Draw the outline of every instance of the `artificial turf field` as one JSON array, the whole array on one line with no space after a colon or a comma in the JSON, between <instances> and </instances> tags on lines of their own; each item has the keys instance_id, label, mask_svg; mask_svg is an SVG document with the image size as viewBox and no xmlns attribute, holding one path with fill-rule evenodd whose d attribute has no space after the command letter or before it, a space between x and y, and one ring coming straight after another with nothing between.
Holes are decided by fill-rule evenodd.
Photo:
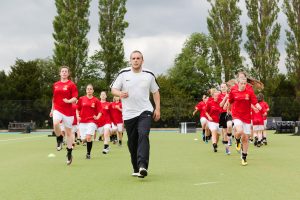
<instances>
[{"instance_id":1,"label":"artificial turf field","mask_svg":"<svg viewBox=\"0 0 300 200\"><path fill-rule=\"evenodd\" d=\"M128 199L132 200L159 199L180 199L184 200L207 199L228 199L232 200L239 199L288 199L300 199L300 137L286 134L275 134L269 131L268 138L269 144L260 148L250 147L248 159L248 166L240 166L240 156L232 146L230 156L225 155L224 147L219 143L219 150L216 154L212 152L211 144L205 144L200 139L200 134L179 134L175 132L150 132L151 147L149 173L145 179L131 177L132 170L127 146L119 147L111 144L111 152L105 156L101 153L103 142L94 142L91 160L85 160L86 146L76 146L73 152L74 158L71 166L66 166L66 150L57 152L55 148L56 143L54 137L48 137L46 133L16 134L0 134L0 150L1 154L0 169L0 200L42 200L47 199L52 200L85 199L89 200L96 199ZM57 156L53 158L47 157L51 152Z\"/></svg>"}]
</instances>

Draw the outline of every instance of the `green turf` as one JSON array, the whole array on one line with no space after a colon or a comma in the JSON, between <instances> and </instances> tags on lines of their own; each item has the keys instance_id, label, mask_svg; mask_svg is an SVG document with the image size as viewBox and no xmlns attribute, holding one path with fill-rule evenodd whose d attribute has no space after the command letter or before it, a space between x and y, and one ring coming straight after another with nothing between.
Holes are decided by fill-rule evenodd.
<instances>
[{"instance_id":1,"label":"green turf","mask_svg":"<svg viewBox=\"0 0 300 200\"><path fill-rule=\"evenodd\" d=\"M149 176L144 179L140 179L130 176L132 171L127 146L120 147L113 145L111 151L107 156L101 153L103 143L99 142L94 143L91 161L85 159L85 147L78 145L74 151L74 161L71 166L66 166L65 151L56 152L55 147L55 138L49 137L45 134L0 134L0 150L1 154L0 171L0 200L40 200L47 199L51 200L84 199L128 199L132 200L159 199L217 199L273 199L300 199L300 137L296 136L274 134L269 131L269 145L259 148L250 147L248 159L248 166L243 167L240 163L240 156L231 147L232 155L226 156L220 143L219 153L213 153L210 144L204 144L196 134L182 134L166 132L152 132L151 137L151 150L149 172ZM49 153L54 153L56 158L48 158Z\"/></svg>"}]
</instances>

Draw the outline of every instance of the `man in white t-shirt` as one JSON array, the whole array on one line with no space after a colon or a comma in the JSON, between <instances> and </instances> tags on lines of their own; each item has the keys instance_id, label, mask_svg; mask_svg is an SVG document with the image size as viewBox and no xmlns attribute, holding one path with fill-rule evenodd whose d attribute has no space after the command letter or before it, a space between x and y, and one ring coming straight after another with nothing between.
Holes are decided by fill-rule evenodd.
<instances>
[{"instance_id":1,"label":"man in white t-shirt","mask_svg":"<svg viewBox=\"0 0 300 200\"><path fill-rule=\"evenodd\" d=\"M122 112L125 126L128 137L128 147L130 152L132 165L134 171L132 175L142 178L148 175L149 154L150 148L149 136L152 118L157 122L160 118L160 99L159 86L153 73L147 69L142 67L143 61L143 54L139 51L133 51L130 56L131 67L126 68L121 70L114 81L111 85L112 94L118 96L122 99L123 108ZM149 99L149 93L152 93L155 105L154 109Z\"/></svg>"}]
</instances>

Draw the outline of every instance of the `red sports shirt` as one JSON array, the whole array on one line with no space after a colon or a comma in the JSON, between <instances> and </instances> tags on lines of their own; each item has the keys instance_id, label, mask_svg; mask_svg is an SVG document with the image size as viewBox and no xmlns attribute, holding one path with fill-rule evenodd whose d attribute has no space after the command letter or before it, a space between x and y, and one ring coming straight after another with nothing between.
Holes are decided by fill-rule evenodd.
<instances>
[{"instance_id":1,"label":"red sports shirt","mask_svg":"<svg viewBox=\"0 0 300 200\"><path fill-rule=\"evenodd\" d=\"M92 122L96 123L96 120L94 120L94 116L97 116L100 112L101 114L101 105L99 100L95 97L92 97L90 100L87 96L84 96L80 97L77 103L77 109L79 113L80 118L80 123L88 123Z\"/></svg>"},{"instance_id":2,"label":"red sports shirt","mask_svg":"<svg viewBox=\"0 0 300 200\"><path fill-rule=\"evenodd\" d=\"M201 101L195 106L195 109L199 111L200 113L200 118L205 117L207 120L207 117L205 113L206 113L206 106L205 102Z\"/></svg>"},{"instance_id":3,"label":"red sports shirt","mask_svg":"<svg viewBox=\"0 0 300 200\"><path fill-rule=\"evenodd\" d=\"M115 125L121 123L123 123L122 112L123 111L121 111L116 107L120 107L118 108L122 109L122 104L119 100L118 104L117 102L112 102L111 105L110 109L112 121Z\"/></svg>"},{"instance_id":4,"label":"red sports shirt","mask_svg":"<svg viewBox=\"0 0 300 200\"><path fill-rule=\"evenodd\" d=\"M245 123L251 124L251 104L255 105L257 103L257 99L253 91L252 86L250 91L250 89L246 87L247 88L243 91L235 90L231 90L229 94L229 103L233 104L232 105L232 110L231 108L233 120L234 119L238 119Z\"/></svg>"},{"instance_id":5,"label":"red sports shirt","mask_svg":"<svg viewBox=\"0 0 300 200\"><path fill-rule=\"evenodd\" d=\"M52 91L53 89L53 109L58 111L67 116L72 116L72 104L70 103L66 103L62 100L65 99L63 98L70 99L74 97L77 98L78 96L78 91L76 86L72 81L68 80L67 82L63 82L59 81L54 83L53 86Z\"/></svg>"},{"instance_id":6,"label":"red sports shirt","mask_svg":"<svg viewBox=\"0 0 300 200\"><path fill-rule=\"evenodd\" d=\"M263 101L261 102L260 103L261 107L265 109L266 113L268 112L269 108L269 106L267 102ZM263 118L265 121L267 119L267 115L264 115Z\"/></svg>"},{"instance_id":7,"label":"red sports shirt","mask_svg":"<svg viewBox=\"0 0 300 200\"><path fill-rule=\"evenodd\" d=\"M257 111L256 113L254 109L251 109L252 113L252 124L255 125L264 125L263 115L265 112L265 108L264 110L263 106L261 110L257 110Z\"/></svg>"},{"instance_id":8,"label":"red sports shirt","mask_svg":"<svg viewBox=\"0 0 300 200\"><path fill-rule=\"evenodd\" d=\"M219 123L219 116L222 111L219 105L218 101L217 101L212 100L207 102L206 111L212 119L212 122Z\"/></svg>"},{"instance_id":9,"label":"red sports shirt","mask_svg":"<svg viewBox=\"0 0 300 200\"><path fill-rule=\"evenodd\" d=\"M101 127L107 124L111 124L112 123L111 118L110 108L111 104L110 102L101 102L100 100L100 102L102 109L102 115L98 121L97 119L97 126L100 127Z\"/></svg>"}]
</instances>

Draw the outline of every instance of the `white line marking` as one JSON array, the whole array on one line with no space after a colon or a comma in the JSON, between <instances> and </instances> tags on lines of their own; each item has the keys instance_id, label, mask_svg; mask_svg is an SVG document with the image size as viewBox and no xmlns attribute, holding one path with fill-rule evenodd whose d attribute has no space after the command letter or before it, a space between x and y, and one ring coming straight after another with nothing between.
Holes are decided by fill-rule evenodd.
<instances>
[{"instance_id":1,"label":"white line marking","mask_svg":"<svg viewBox=\"0 0 300 200\"><path fill-rule=\"evenodd\" d=\"M202 183L198 183L194 184L195 186L204 185L215 184L219 182L204 182Z\"/></svg>"},{"instance_id":2,"label":"white line marking","mask_svg":"<svg viewBox=\"0 0 300 200\"><path fill-rule=\"evenodd\" d=\"M28 137L18 138L12 139L0 140L0 142L14 141L21 140L29 139L34 138L47 137L44 135L40 136L36 136Z\"/></svg>"}]
</instances>

